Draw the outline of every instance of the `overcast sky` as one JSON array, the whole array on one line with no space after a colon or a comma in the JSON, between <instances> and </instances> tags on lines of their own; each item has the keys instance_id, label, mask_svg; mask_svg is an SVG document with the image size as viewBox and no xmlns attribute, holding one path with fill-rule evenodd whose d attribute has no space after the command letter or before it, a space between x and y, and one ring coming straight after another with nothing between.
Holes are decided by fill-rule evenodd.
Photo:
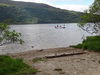
<instances>
[{"instance_id":1,"label":"overcast sky","mask_svg":"<svg viewBox=\"0 0 100 75\"><path fill-rule=\"evenodd\" d=\"M13 0L16 1L20 1L31 2L42 3L49 4L49 5L63 9L72 10L77 11L81 11L82 12L86 9L88 9L90 5L95 1L93 0Z\"/></svg>"}]
</instances>

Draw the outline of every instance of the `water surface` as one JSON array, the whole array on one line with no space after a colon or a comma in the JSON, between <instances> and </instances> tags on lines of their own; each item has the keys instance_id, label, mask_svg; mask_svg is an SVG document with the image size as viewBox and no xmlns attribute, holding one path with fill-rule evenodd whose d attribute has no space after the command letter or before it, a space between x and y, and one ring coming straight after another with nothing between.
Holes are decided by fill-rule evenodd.
<instances>
[{"instance_id":1,"label":"water surface","mask_svg":"<svg viewBox=\"0 0 100 75\"><path fill-rule=\"evenodd\" d=\"M67 47L71 45L75 45L83 42L81 41L86 38L85 37L89 35L88 33L87 33L77 26L77 23L67 23L65 24L35 24L19 25L11 25L11 29L13 30L13 29L17 31L18 32L22 33L22 37L21 38L26 42L22 45L18 44L12 44L4 45L0 47L0 54L9 53L23 52L26 51L40 49L56 48L63 47ZM56 29L55 26L57 25L65 25L65 29L60 28ZM31 47L34 46L34 48Z\"/></svg>"}]
</instances>

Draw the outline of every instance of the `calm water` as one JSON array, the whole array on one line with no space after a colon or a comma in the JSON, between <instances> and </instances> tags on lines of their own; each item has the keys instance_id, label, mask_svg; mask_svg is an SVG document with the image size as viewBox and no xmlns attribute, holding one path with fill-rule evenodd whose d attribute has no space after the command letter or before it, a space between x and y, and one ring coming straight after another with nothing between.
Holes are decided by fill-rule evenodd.
<instances>
[{"instance_id":1,"label":"calm water","mask_svg":"<svg viewBox=\"0 0 100 75\"><path fill-rule=\"evenodd\" d=\"M16 30L18 32L22 33L23 36L21 38L26 42L22 45L18 44L14 44L4 45L0 47L0 54L9 53L21 52L26 51L40 49L56 48L61 47L67 47L71 45L75 45L81 43L83 39L84 38L89 35L89 34L85 32L77 26L77 23L66 23L65 26L67 28L63 29L55 29L55 26L58 25L65 25L63 24L36 24L20 25L11 25L12 29ZM34 48L31 47L34 46Z\"/></svg>"}]
</instances>

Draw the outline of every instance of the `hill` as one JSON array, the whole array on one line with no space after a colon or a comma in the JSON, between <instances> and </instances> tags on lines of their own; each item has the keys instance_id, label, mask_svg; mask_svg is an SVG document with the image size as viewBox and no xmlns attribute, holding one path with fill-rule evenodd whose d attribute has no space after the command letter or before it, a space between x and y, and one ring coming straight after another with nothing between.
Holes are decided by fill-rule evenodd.
<instances>
[{"instance_id":1,"label":"hill","mask_svg":"<svg viewBox=\"0 0 100 75\"><path fill-rule=\"evenodd\" d=\"M61 10L63 9L53 7L46 4L38 3L22 2L7 0L0 0L0 11L1 9L0 14L0 22L2 22L7 19L12 19L12 23L17 24L15 23L19 24L18 23L20 24L21 23L25 24L23 23L71 23L80 21L80 20L79 16L83 13L79 12L72 11L66 10Z\"/></svg>"}]
</instances>

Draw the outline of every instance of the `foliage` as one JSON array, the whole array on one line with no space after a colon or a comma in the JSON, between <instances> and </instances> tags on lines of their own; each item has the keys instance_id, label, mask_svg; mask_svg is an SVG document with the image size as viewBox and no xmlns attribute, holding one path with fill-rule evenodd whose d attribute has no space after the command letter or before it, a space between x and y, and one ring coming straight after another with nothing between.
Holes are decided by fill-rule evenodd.
<instances>
[{"instance_id":1,"label":"foliage","mask_svg":"<svg viewBox=\"0 0 100 75\"><path fill-rule=\"evenodd\" d=\"M14 59L8 56L4 55L0 55L0 75L23 75L34 74L38 72L36 69L32 69L29 65L25 64L22 59Z\"/></svg>"},{"instance_id":2,"label":"foliage","mask_svg":"<svg viewBox=\"0 0 100 75\"><path fill-rule=\"evenodd\" d=\"M18 38L21 36L21 33L17 33L15 30L11 31L8 29L10 29L9 25L9 21L7 20L6 19L5 23L0 23L0 45L11 43L17 42L21 42L19 43L22 44L25 42L21 39Z\"/></svg>"},{"instance_id":3,"label":"foliage","mask_svg":"<svg viewBox=\"0 0 100 75\"><path fill-rule=\"evenodd\" d=\"M86 49L90 51L100 52L100 36L92 36L90 37L91 36L87 37L88 38L81 43L83 44L79 44L75 46L71 46L71 47L80 48Z\"/></svg>"},{"instance_id":4,"label":"foliage","mask_svg":"<svg viewBox=\"0 0 100 75\"><path fill-rule=\"evenodd\" d=\"M0 6L0 10L3 10L1 11L0 12L0 22L2 22L6 19L12 19L12 22L10 22L14 24L18 23L16 24L20 23L19 24L23 23L23 24L27 23L25 24L30 23L69 23L81 21L80 20L79 16L83 13L77 12L72 11L64 10L57 8L44 4L30 3L26 2L22 2L6 0L0 0L0 3L2 3Z\"/></svg>"},{"instance_id":5,"label":"foliage","mask_svg":"<svg viewBox=\"0 0 100 75\"><path fill-rule=\"evenodd\" d=\"M89 10L87 10L85 11L85 15L83 15L81 16L82 20L78 25L84 30L92 34L94 33L100 35L100 0L95 0L93 4L90 6ZM91 25L91 23L92 23L92 24Z\"/></svg>"}]
</instances>

